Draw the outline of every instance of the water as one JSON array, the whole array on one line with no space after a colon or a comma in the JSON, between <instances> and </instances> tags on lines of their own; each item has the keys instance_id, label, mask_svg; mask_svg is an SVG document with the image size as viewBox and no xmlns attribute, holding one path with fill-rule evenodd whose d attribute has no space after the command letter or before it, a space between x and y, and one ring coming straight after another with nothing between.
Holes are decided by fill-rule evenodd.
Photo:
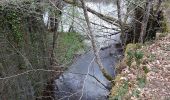
<instances>
[{"instance_id":1,"label":"water","mask_svg":"<svg viewBox=\"0 0 170 100\"><path fill-rule=\"evenodd\" d=\"M55 80L56 87L55 89L57 92L55 94L56 97L58 97L57 100L78 100L81 98L81 100L106 100L109 93L109 89L107 89L112 87L109 87L110 82L102 75L102 73L99 68L95 61L93 61L94 57L93 53L94 52L90 51L78 58L77 57L77 61L71 65L67 71L63 73L63 74L59 79ZM115 71L114 67L116 62L119 60L119 56L123 54L113 46L111 48L103 49L105 50L100 50L100 54L102 62L105 67L106 71L112 76L114 77L115 75ZM112 52L112 54L109 53ZM96 79L97 77L97 81Z\"/></svg>"},{"instance_id":2,"label":"water","mask_svg":"<svg viewBox=\"0 0 170 100\"><path fill-rule=\"evenodd\" d=\"M77 58L77 60L70 66L68 70L63 73L64 74L60 76L60 78L55 80L55 100L107 100L107 96L109 93L110 83L102 74L98 66L94 60L94 55L92 50L91 50ZM93 33L95 35L97 43L99 49L102 48L99 53L101 57L101 60L107 72L113 77L115 76L115 71L114 67L120 58L122 54L121 48L117 48L116 49L115 44L120 43L120 34L109 36L111 34L116 32L117 31L110 29L113 28L117 28L117 27L107 23L94 15L90 13L88 13L90 21L98 25L91 24ZM73 13L73 9L72 5L66 5L68 6L64 7L64 12L62 16L62 21L60 29L62 31L68 31L71 25L73 24L73 30L79 33L83 36L87 36L87 33L86 28L87 28L86 24L84 20L84 17L82 9L76 8L74 8L75 13ZM113 16L117 17L116 13L116 6L112 3L105 2L107 3L94 2L88 1L90 2L86 2L86 5L91 8L105 15ZM88 45L91 46L89 38L83 41ZM48 13L46 12L44 15L44 21L45 23L47 18ZM101 27L104 26L108 28ZM75 15L74 17L72 16Z\"/></svg>"}]
</instances>

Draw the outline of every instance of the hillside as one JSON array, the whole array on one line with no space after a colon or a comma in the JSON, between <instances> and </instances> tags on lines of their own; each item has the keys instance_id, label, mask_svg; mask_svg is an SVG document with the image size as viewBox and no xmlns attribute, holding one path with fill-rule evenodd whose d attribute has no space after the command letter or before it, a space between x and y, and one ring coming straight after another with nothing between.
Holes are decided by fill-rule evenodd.
<instances>
[{"instance_id":1,"label":"hillside","mask_svg":"<svg viewBox=\"0 0 170 100\"><path fill-rule=\"evenodd\" d=\"M128 44L126 48L125 55L124 59L117 65L118 72L116 73L119 73L115 79L115 84L112 89L111 91L110 100L170 100L170 36L169 32L170 26L170 14L169 16L170 9L170 5L169 1L165 1L167 2L163 4L164 13L165 17L166 28L166 32L157 33L156 39L152 41L149 41L144 44L138 44L140 43L134 44Z\"/></svg>"}]
</instances>

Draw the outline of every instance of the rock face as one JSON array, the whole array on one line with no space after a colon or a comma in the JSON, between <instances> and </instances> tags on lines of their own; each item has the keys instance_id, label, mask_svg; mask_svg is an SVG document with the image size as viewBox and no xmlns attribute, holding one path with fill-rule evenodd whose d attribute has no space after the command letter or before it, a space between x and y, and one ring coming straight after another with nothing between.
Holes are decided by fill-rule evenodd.
<instances>
[{"instance_id":1,"label":"rock face","mask_svg":"<svg viewBox=\"0 0 170 100\"><path fill-rule=\"evenodd\" d=\"M75 63L74 63L69 67L70 69L65 72L59 79L55 80L55 94L56 100L60 99L65 100L78 100L80 97L81 99L82 100L106 100L109 93L108 87L109 83L109 81L104 77L99 69L99 68L94 59L94 56L92 51L90 51L85 54L79 57ZM100 54L102 62L106 69L108 73L114 77L115 76L115 72L114 67L115 63L119 60L118 57L118 56L122 55L122 51L117 51L119 50L114 47L116 46L111 46L103 50L100 50ZM110 55L110 52L112 52L112 55ZM88 76L87 74L88 72Z\"/></svg>"}]
</instances>

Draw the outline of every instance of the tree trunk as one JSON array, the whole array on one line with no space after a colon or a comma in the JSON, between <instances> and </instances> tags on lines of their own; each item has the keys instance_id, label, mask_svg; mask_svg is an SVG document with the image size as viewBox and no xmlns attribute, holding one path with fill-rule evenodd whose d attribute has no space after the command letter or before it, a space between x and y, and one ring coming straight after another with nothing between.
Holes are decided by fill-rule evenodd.
<instances>
[{"instance_id":1,"label":"tree trunk","mask_svg":"<svg viewBox=\"0 0 170 100\"><path fill-rule=\"evenodd\" d=\"M50 64L53 66L55 62L55 54L56 44L57 46L56 42L59 35L58 29L61 15L61 11L57 10L54 15L53 21L50 21L53 23L49 25L52 25L53 38L52 43L52 48L50 60ZM55 6L61 10L62 10L62 3L60 0L56 2L55 1L51 2L53 1L50 2L56 5Z\"/></svg>"},{"instance_id":2,"label":"tree trunk","mask_svg":"<svg viewBox=\"0 0 170 100\"><path fill-rule=\"evenodd\" d=\"M150 12L153 0L147 0L146 4L146 8L143 18L142 23L140 36L140 40L138 40L142 43L144 43L146 34L146 31L148 23Z\"/></svg>"},{"instance_id":3,"label":"tree trunk","mask_svg":"<svg viewBox=\"0 0 170 100\"><path fill-rule=\"evenodd\" d=\"M112 79L111 75L108 74L106 70L105 70L100 58L98 49L97 48L97 47L94 36L91 29L89 18L87 12L87 8L86 8L84 0L81 0L82 6L84 13L85 18L88 29L88 34L89 34L91 38L92 46L94 53L96 61L96 62L98 65L101 71L105 78L109 80L110 81L112 81L113 77Z\"/></svg>"},{"instance_id":4,"label":"tree trunk","mask_svg":"<svg viewBox=\"0 0 170 100\"><path fill-rule=\"evenodd\" d=\"M59 33L57 32L59 24L58 25L59 21L60 20L55 19L54 22L55 23L54 27L53 36L52 47L51 58L51 62L50 60L52 66L53 64L54 66L55 59L55 55L56 43Z\"/></svg>"},{"instance_id":5,"label":"tree trunk","mask_svg":"<svg viewBox=\"0 0 170 100\"><path fill-rule=\"evenodd\" d=\"M126 37L124 29L124 26L122 22L121 8L121 0L117 0L116 2L117 6L117 10L119 23L121 31L121 37L122 45L124 46L126 43Z\"/></svg>"},{"instance_id":6,"label":"tree trunk","mask_svg":"<svg viewBox=\"0 0 170 100\"><path fill-rule=\"evenodd\" d=\"M156 8L156 9L155 13L156 11L155 15L158 15L159 10L160 12L161 3L162 5L162 0L158 0Z\"/></svg>"}]
</instances>

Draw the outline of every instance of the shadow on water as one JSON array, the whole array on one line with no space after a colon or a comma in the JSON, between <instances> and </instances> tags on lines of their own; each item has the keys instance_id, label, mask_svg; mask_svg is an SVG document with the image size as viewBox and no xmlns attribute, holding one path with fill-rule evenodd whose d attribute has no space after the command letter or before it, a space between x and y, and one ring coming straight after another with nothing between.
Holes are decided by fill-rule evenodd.
<instances>
[{"instance_id":1,"label":"shadow on water","mask_svg":"<svg viewBox=\"0 0 170 100\"><path fill-rule=\"evenodd\" d=\"M81 100L106 100L109 93L109 84L110 82L103 76L101 71L100 71L98 66L94 60L94 55L92 51L90 51L85 54L79 57L76 61L76 62L71 65L68 70L61 75L59 79L55 80L55 96L56 100L79 100L81 97ZM115 44L111 46L104 48L102 48L99 53L103 64L108 73L114 77L115 75L115 71L114 67L120 58L122 54L122 49L120 48L115 48ZM88 75L86 74L89 73Z\"/></svg>"}]
</instances>

